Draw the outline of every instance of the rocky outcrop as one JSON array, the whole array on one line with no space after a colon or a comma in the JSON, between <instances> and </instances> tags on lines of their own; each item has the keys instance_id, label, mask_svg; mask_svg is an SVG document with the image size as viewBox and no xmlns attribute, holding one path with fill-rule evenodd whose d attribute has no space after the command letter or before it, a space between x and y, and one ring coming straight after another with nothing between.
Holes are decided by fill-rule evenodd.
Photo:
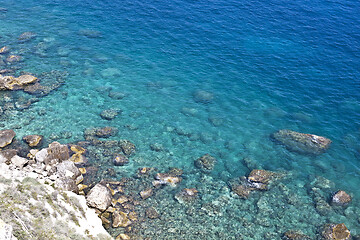
<instances>
[{"instance_id":1,"label":"rocky outcrop","mask_svg":"<svg viewBox=\"0 0 360 240\"><path fill-rule=\"evenodd\" d=\"M12 240L8 226L13 227L13 235L19 239L54 239L58 240L63 239L112 239L102 226L101 221L96 214L94 210L87 207L85 197L77 195L71 192L59 190L54 188L48 184L42 184L34 179L43 176L41 172L37 173L24 168L21 170L15 167L11 164L0 163L0 218L4 220L7 225L0 221L0 240L5 236ZM6 231L3 235L4 229Z\"/></svg>"},{"instance_id":2,"label":"rocky outcrop","mask_svg":"<svg viewBox=\"0 0 360 240\"><path fill-rule=\"evenodd\" d=\"M98 209L101 211L105 211L110 205L111 204L112 196L110 189L103 185L99 183L98 183L91 189L86 198L88 207L89 206Z\"/></svg>"},{"instance_id":3,"label":"rocky outcrop","mask_svg":"<svg viewBox=\"0 0 360 240\"><path fill-rule=\"evenodd\" d=\"M303 154L312 154L317 155L322 153L326 151L330 147L331 141L330 139L312 134L306 134L293 131L289 130L280 130L272 134L272 138L286 147L290 151L297 152Z\"/></svg>"},{"instance_id":4,"label":"rocky outcrop","mask_svg":"<svg viewBox=\"0 0 360 240\"><path fill-rule=\"evenodd\" d=\"M15 90L22 89L27 85L33 83L37 81L37 78L31 75L22 75L16 78L12 76L1 76L0 74L0 90Z\"/></svg>"},{"instance_id":5,"label":"rocky outcrop","mask_svg":"<svg viewBox=\"0 0 360 240\"><path fill-rule=\"evenodd\" d=\"M13 140L15 136L16 135L14 131L10 129L6 129L8 130L0 130L0 148L2 148L10 144Z\"/></svg>"},{"instance_id":6,"label":"rocky outcrop","mask_svg":"<svg viewBox=\"0 0 360 240\"><path fill-rule=\"evenodd\" d=\"M281 175L270 171L258 169L253 169L247 177L241 177L230 184L233 192L235 192L240 198L244 198L244 199L248 198L251 192L255 190L262 190L260 191L268 190L270 184L275 180L281 177Z\"/></svg>"}]
</instances>

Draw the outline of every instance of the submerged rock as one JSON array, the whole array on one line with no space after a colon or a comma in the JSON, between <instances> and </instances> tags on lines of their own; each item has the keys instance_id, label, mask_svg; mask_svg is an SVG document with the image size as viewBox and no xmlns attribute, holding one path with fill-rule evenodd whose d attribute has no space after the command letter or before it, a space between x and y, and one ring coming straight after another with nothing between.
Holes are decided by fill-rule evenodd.
<instances>
[{"instance_id":1,"label":"submerged rock","mask_svg":"<svg viewBox=\"0 0 360 240\"><path fill-rule=\"evenodd\" d=\"M132 223L128 216L125 212L119 211L115 211L112 215L112 226L113 228L122 227L126 227L132 224Z\"/></svg>"},{"instance_id":2,"label":"submerged rock","mask_svg":"<svg viewBox=\"0 0 360 240\"><path fill-rule=\"evenodd\" d=\"M128 140L120 140L120 146L123 152L126 156L129 156L135 152L136 148L134 144Z\"/></svg>"},{"instance_id":3,"label":"submerged rock","mask_svg":"<svg viewBox=\"0 0 360 240\"><path fill-rule=\"evenodd\" d=\"M23 139L30 147L38 147L41 143L42 139L43 141L43 136L41 135L26 135L28 136L24 136Z\"/></svg>"},{"instance_id":4,"label":"submerged rock","mask_svg":"<svg viewBox=\"0 0 360 240\"><path fill-rule=\"evenodd\" d=\"M107 110L103 110L100 114L101 118L108 120L112 120L113 119L122 112L120 111L122 110L116 109L105 109Z\"/></svg>"},{"instance_id":5,"label":"submerged rock","mask_svg":"<svg viewBox=\"0 0 360 240\"><path fill-rule=\"evenodd\" d=\"M198 191L194 188L185 188L175 195L175 198L179 203L186 204L194 203L198 198Z\"/></svg>"},{"instance_id":6,"label":"submerged rock","mask_svg":"<svg viewBox=\"0 0 360 240\"><path fill-rule=\"evenodd\" d=\"M12 76L1 76L0 74L0 90L15 90L22 89L27 85L33 83L37 81L37 78L31 75L22 75L16 78Z\"/></svg>"},{"instance_id":7,"label":"submerged rock","mask_svg":"<svg viewBox=\"0 0 360 240\"><path fill-rule=\"evenodd\" d=\"M290 230L286 232L285 231L284 235L282 239L285 240L310 240L312 239L308 236L304 234L300 231L292 230Z\"/></svg>"},{"instance_id":8,"label":"submerged rock","mask_svg":"<svg viewBox=\"0 0 360 240\"><path fill-rule=\"evenodd\" d=\"M79 35L81 35L85 36L89 38L98 38L102 36L101 32L96 30L88 29L82 29L78 31Z\"/></svg>"},{"instance_id":9,"label":"submerged rock","mask_svg":"<svg viewBox=\"0 0 360 240\"><path fill-rule=\"evenodd\" d=\"M11 55L6 58L6 62L12 64L12 63L16 63L22 61L22 57L18 55Z\"/></svg>"},{"instance_id":10,"label":"submerged rock","mask_svg":"<svg viewBox=\"0 0 360 240\"><path fill-rule=\"evenodd\" d=\"M157 173L155 177L155 179L157 180L153 181L153 186L158 187L156 186L163 185L169 185L173 187L174 187L183 180L182 179L182 178L178 176L175 176L171 174L167 173Z\"/></svg>"},{"instance_id":11,"label":"submerged rock","mask_svg":"<svg viewBox=\"0 0 360 240\"><path fill-rule=\"evenodd\" d=\"M151 219L154 219L159 218L160 215L159 214L157 210L153 207L148 207L145 212L147 217Z\"/></svg>"},{"instance_id":12,"label":"submerged rock","mask_svg":"<svg viewBox=\"0 0 360 240\"><path fill-rule=\"evenodd\" d=\"M347 228L344 223L340 223L342 224L328 224L324 225L322 230L321 233L322 236L324 240L349 240L351 239L351 235L349 230Z\"/></svg>"},{"instance_id":13,"label":"submerged rock","mask_svg":"<svg viewBox=\"0 0 360 240\"><path fill-rule=\"evenodd\" d=\"M99 209L100 211L104 211L111 205L112 195L110 189L105 186L99 183L98 183L91 189L86 198L88 206Z\"/></svg>"},{"instance_id":14,"label":"submerged rock","mask_svg":"<svg viewBox=\"0 0 360 240\"><path fill-rule=\"evenodd\" d=\"M206 103L210 103L214 98L214 94L203 90L199 90L195 92L194 91L193 98L195 102Z\"/></svg>"},{"instance_id":15,"label":"submerged rock","mask_svg":"<svg viewBox=\"0 0 360 240\"><path fill-rule=\"evenodd\" d=\"M206 154L196 160L195 161L195 166L199 168L202 171L208 173L212 171L217 161L216 158L215 158L209 154Z\"/></svg>"},{"instance_id":16,"label":"submerged rock","mask_svg":"<svg viewBox=\"0 0 360 240\"><path fill-rule=\"evenodd\" d=\"M35 38L36 38L37 34L32 32L25 32L21 34L18 38L18 39L20 42L24 42L29 41Z\"/></svg>"},{"instance_id":17,"label":"submerged rock","mask_svg":"<svg viewBox=\"0 0 360 240\"><path fill-rule=\"evenodd\" d=\"M1 48L0 49L0 54L5 54L9 52L10 52L10 47L6 46L5 46Z\"/></svg>"},{"instance_id":18,"label":"submerged rock","mask_svg":"<svg viewBox=\"0 0 360 240\"><path fill-rule=\"evenodd\" d=\"M152 188L149 188L140 192L140 195L142 199L146 199L152 196L153 194L154 193Z\"/></svg>"},{"instance_id":19,"label":"submerged rock","mask_svg":"<svg viewBox=\"0 0 360 240\"><path fill-rule=\"evenodd\" d=\"M344 191L343 190L339 190L332 196L331 203L334 205L343 205L341 206L348 205L351 201L352 200L351 196Z\"/></svg>"},{"instance_id":20,"label":"submerged rock","mask_svg":"<svg viewBox=\"0 0 360 240\"><path fill-rule=\"evenodd\" d=\"M129 161L129 160L125 155L121 154L117 154L114 158L113 160L113 164L116 166L122 166L128 163Z\"/></svg>"},{"instance_id":21,"label":"submerged rock","mask_svg":"<svg viewBox=\"0 0 360 240\"><path fill-rule=\"evenodd\" d=\"M0 148L2 148L12 143L13 140L15 136L16 135L14 131L10 129L6 129L8 130L0 130Z\"/></svg>"},{"instance_id":22,"label":"submerged rock","mask_svg":"<svg viewBox=\"0 0 360 240\"><path fill-rule=\"evenodd\" d=\"M113 91L110 91L108 95L110 98L117 100L123 99L126 95L125 93Z\"/></svg>"},{"instance_id":23,"label":"submerged rock","mask_svg":"<svg viewBox=\"0 0 360 240\"><path fill-rule=\"evenodd\" d=\"M280 130L272 134L272 138L284 145L288 150L305 154L312 154L317 155L322 153L326 151L329 147L331 143L330 139L312 134L306 134L293 131L289 130Z\"/></svg>"}]
</instances>

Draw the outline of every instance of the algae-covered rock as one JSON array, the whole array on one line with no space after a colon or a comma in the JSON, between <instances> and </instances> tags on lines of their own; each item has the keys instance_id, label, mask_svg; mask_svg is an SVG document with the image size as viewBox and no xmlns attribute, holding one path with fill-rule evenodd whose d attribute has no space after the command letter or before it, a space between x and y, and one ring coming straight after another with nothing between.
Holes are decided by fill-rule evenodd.
<instances>
[{"instance_id":1,"label":"algae-covered rock","mask_svg":"<svg viewBox=\"0 0 360 240\"><path fill-rule=\"evenodd\" d=\"M100 114L101 118L105 119L106 120L110 120L114 119L117 115L121 113L121 110L117 109L105 109L107 110L103 110Z\"/></svg>"},{"instance_id":2,"label":"algae-covered rock","mask_svg":"<svg viewBox=\"0 0 360 240\"><path fill-rule=\"evenodd\" d=\"M114 158L113 160L113 164L116 166L122 166L128 163L129 161L129 160L125 155L121 154L117 154Z\"/></svg>"},{"instance_id":3,"label":"algae-covered rock","mask_svg":"<svg viewBox=\"0 0 360 240\"><path fill-rule=\"evenodd\" d=\"M329 147L331 143L330 139L312 134L306 134L293 131L284 129L286 130L280 130L272 134L272 138L281 143L290 151L298 152L302 154L312 154L317 155L322 153L326 151Z\"/></svg>"},{"instance_id":4,"label":"algae-covered rock","mask_svg":"<svg viewBox=\"0 0 360 240\"><path fill-rule=\"evenodd\" d=\"M198 190L194 188L185 188L175 195L175 199L180 203L185 204L190 204L195 202L198 198Z\"/></svg>"},{"instance_id":5,"label":"algae-covered rock","mask_svg":"<svg viewBox=\"0 0 360 240\"><path fill-rule=\"evenodd\" d=\"M128 156L132 155L135 151L136 149L135 144L134 144L128 140L121 140L120 143L121 148L123 152L126 156Z\"/></svg>"},{"instance_id":6,"label":"algae-covered rock","mask_svg":"<svg viewBox=\"0 0 360 240\"><path fill-rule=\"evenodd\" d=\"M5 130L0 130L0 148L2 148L12 143L13 140L16 134L15 133L12 129L7 129Z\"/></svg>"},{"instance_id":7,"label":"algae-covered rock","mask_svg":"<svg viewBox=\"0 0 360 240\"><path fill-rule=\"evenodd\" d=\"M325 240L350 240L351 238L351 234L349 230L347 228L344 223L339 224L335 224L331 223L332 224L327 224L323 226L323 228L321 232L322 238Z\"/></svg>"},{"instance_id":8,"label":"algae-covered rock","mask_svg":"<svg viewBox=\"0 0 360 240\"><path fill-rule=\"evenodd\" d=\"M30 147L38 147L41 143L42 139L43 141L43 136L41 135L26 135L28 136L24 136L23 139Z\"/></svg>"},{"instance_id":9,"label":"algae-covered rock","mask_svg":"<svg viewBox=\"0 0 360 240\"><path fill-rule=\"evenodd\" d=\"M5 54L9 52L10 52L10 47L6 46L5 46L1 48L0 49L0 54Z\"/></svg>"},{"instance_id":10,"label":"algae-covered rock","mask_svg":"<svg viewBox=\"0 0 360 240\"><path fill-rule=\"evenodd\" d=\"M110 189L103 185L99 183L98 183L91 189L86 198L88 206L99 209L100 211L104 211L109 207L111 203L112 195Z\"/></svg>"}]
</instances>

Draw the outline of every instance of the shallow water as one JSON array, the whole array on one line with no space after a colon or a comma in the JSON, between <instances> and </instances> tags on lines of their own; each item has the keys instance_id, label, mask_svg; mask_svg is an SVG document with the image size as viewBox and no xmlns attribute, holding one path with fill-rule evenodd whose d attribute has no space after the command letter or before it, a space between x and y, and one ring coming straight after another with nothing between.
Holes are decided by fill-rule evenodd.
<instances>
[{"instance_id":1,"label":"shallow water","mask_svg":"<svg viewBox=\"0 0 360 240\"><path fill-rule=\"evenodd\" d=\"M207 228L201 237L209 239L228 225L249 223L249 230L230 231L214 238L231 239L242 234L243 239L276 239L271 236L263 237L266 232L280 233L290 229L300 229L314 237L318 225L328 222L344 222L353 233L360 233L358 216L335 211L326 216L316 213L309 186L315 176L323 176L335 184L326 194L341 188L355 196L351 206L353 212L360 212L359 173L360 108L359 79L360 29L359 9L356 2L318 1L287 2L280 0L263 2L213 1L124 1L117 3L108 1L75 3L71 1L5 1L1 5L9 11L0 13L1 45L9 45L14 53L24 56L20 71L28 71L35 75L52 70L67 71L69 75L62 86L24 110L15 110L3 117L2 128L15 128L18 138L28 134L43 134L49 143L53 140L65 143L83 140L83 130L90 127L111 126L119 128L119 134L111 139L128 139L136 144L137 152L125 167L114 167L118 178L133 175L137 168L147 166L155 167L164 172L169 166L182 168L186 177L182 183L184 187L196 186L202 190L202 204L217 201L217 197L229 197L226 204L237 213L245 210L248 214L232 222L231 210L214 216L209 223L201 223L201 215L188 220L189 216L176 206L171 190L155 200L164 213L178 210L175 226L162 222L165 229L180 229L192 222L195 230L221 221L217 229ZM256 197L244 201L218 189L226 188L230 179L248 174L254 168L289 172L292 176L282 183L301 199L301 204L295 207L286 203L281 196L276 200L268 200L277 194L276 189L261 194L275 213L261 217L271 223L263 224L257 222L259 208L252 209L260 200ZM320 156L304 156L287 150L270 140L270 134L280 129L287 129L329 137L333 142L329 150ZM194 166L194 160L208 152L219 160L211 176L202 176ZM100 111L113 108L123 111L111 121L100 118ZM194 94L199 90L211 93L214 99L206 103L195 101ZM37 38L20 44L16 37L26 31L36 32ZM283 207L291 209L287 220L272 219L272 214L280 214ZM161 233L164 239L176 238L175 230ZM161 152L153 151L149 146L155 143L163 145ZM109 97L110 91L125 95L121 100ZM103 168L113 167L111 162L102 163ZM198 180L204 178L205 185L199 187ZM155 237L143 229L143 236ZM160 224L148 223L151 230ZM302 214L311 216L304 223ZM261 229L251 233L251 226ZM252 160L247 164L244 158ZM219 185L211 189L212 184Z\"/></svg>"}]
</instances>

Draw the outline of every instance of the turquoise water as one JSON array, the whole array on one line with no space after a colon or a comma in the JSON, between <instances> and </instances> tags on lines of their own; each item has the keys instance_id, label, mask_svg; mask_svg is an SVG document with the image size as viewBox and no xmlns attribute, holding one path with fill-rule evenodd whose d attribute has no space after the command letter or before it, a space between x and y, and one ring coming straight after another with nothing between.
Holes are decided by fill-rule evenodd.
<instances>
[{"instance_id":1,"label":"turquoise water","mask_svg":"<svg viewBox=\"0 0 360 240\"><path fill-rule=\"evenodd\" d=\"M147 166L155 167L164 172L171 166L184 169L183 187L196 187L201 194L200 212L208 202L222 207L221 214L189 215L173 198L175 190L168 188L164 195L149 201L176 220L168 222L165 218L144 223L139 235L155 238L151 232L159 231L163 239L175 239L187 229L201 229L200 239L277 239L286 230L299 229L314 238L320 225L329 222L344 222L352 232L360 234L358 214L360 210L359 175L360 105L359 82L360 29L359 8L357 2L321 1L288 2L283 0L242 2L234 1L131 1L113 2L104 0L97 3L86 1L79 3L72 1L5 1L1 5L8 10L0 12L0 45L10 45L12 53L24 56L17 72L26 71L36 75L53 70L65 71L69 74L61 87L38 100L25 110L13 109L2 115L2 128L15 128L18 138L28 134L43 134L48 143L54 140L66 143L84 140L83 130L90 127L111 126L119 128L119 133L110 139L128 139L136 145L137 152L126 166L115 168L110 161L92 158L88 161L100 162L103 169L114 168L118 178L133 175L137 168ZM288 172L291 176L281 183L288 189L287 194L279 187L246 200L236 198L227 186L230 179L246 175L254 168ZM291 152L270 140L270 134L280 129L287 129L329 137L333 142L329 150L320 156L305 156ZM332 188L324 188L324 198L330 197L331 192L342 189L352 194L354 200L346 210L334 210L325 216L315 211L310 184L317 175L332 181ZM206 153L210 153L219 159L211 175L202 175L194 166L194 160ZM102 110L113 108L123 110L116 118L110 121L100 118ZM213 99L207 103L195 101L194 95L198 90L212 93ZM37 33L36 38L20 44L17 37L25 31ZM299 203L294 205L287 203L288 195L296 195ZM109 97L110 92L120 93L124 96L121 100ZM162 151L153 151L149 146L156 143L162 145ZM186 239L195 239L188 231ZM167 232L158 229L176 229Z\"/></svg>"}]
</instances>

